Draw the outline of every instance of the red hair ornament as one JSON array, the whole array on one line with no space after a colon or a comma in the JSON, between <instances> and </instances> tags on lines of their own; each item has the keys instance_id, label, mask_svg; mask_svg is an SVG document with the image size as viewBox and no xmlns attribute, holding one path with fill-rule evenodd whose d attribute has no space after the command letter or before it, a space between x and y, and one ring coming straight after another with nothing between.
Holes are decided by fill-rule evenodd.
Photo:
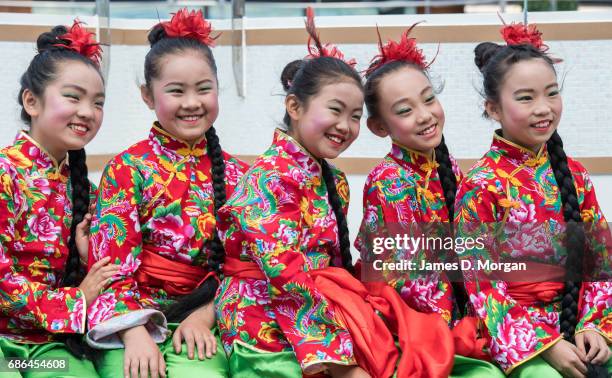
<instances>
[{"instance_id":1,"label":"red hair ornament","mask_svg":"<svg viewBox=\"0 0 612 378\"><path fill-rule=\"evenodd\" d=\"M69 49L93 61L96 65L100 64L102 50L100 44L96 42L94 33L88 32L85 28L81 26L82 22L77 19L75 19L73 24L68 31L68 32L56 38L60 40L68 41L68 45L59 43L52 46Z\"/></svg>"},{"instance_id":2,"label":"red hair ornament","mask_svg":"<svg viewBox=\"0 0 612 378\"><path fill-rule=\"evenodd\" d=\"M314 21L314 12L311 6L307 8L306 30L309 34L308 43L308 49L309 53L304 59L312 59L320 57L330 57L342 60L349 65L354 67L357 63L355 59L346 60L344 55L335 45L328 43L324 45L321 42Z\"/></svg>"},{"instance_id":3,"label":"red hair ornament","mask_svg":"<svg viewBox=\"0 0 612 378\"><path fill-rule=\"evenodd\" d=\"M366 77L385 64L395 61L402 61L416 65L425 71L435 61L435 57L428 64L422 50L417 47L416 39L409 36L411 32L420 22L414 24L403 33L399 42L390 40L385 44L383 45L379 29L377 28L379 50L379 54L372 59L373 64L366 70Z\"/></svg>"},{"instance_id":4,"label":"red hair ornament","mask_svg":"<svg viewBox=\"0 0 612 378\"><path fill-rule=\"evenodd\" d=\"M537 29L535 24L530 24L526 25L522 23L516 23L514 22L508 25L499 14L498 14L504 26L500 30L502 37L508 46L525 44L529 44L543 52L548 51L548 46L544 44L542 37L542 33Z\"/></svg>"},{"instance_id":5,"label":"red hair ornament","mask_svg":"<svg viewBox=\"0 0 612 378\"><path fill-rule=\"evenodd\" d=\"M170 21L167 21L159 23L162 27L169 38L185 38L194 39L210 47L215 47L215 41L219 35L211 36L212 30L212 26L210 22L204 19L201 10L189 12L185 7L174 14Z\"/></svg>"}]
</instances>

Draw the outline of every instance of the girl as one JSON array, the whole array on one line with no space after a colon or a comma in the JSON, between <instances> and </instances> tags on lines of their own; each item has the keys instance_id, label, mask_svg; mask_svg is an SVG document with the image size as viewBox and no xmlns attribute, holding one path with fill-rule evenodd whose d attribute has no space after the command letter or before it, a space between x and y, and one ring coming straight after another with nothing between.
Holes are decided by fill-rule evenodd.
<instances>
[{"instance_id":1,"label":"girl","mask_svg":"<svg viewBox=\"0 0 612 378\"><path fill-rule=\"evenodd\" d=\"M595 197L595 192L586 170L576 161L566 156L557 128L562 114L562 102L553 59L548 56L540 34L533 25L512 24L501 29L507 46L481 42L475 49L475 63L483 74L486 116L500 122L501 128L495 132L491 148L469 172L459 188L455 211L459 236L484 236L488 241L484 248L474 248L465 252L464 259L486 261L509 259L529 262L528 271L521 275L499 274L492 278L466 270L466 286L476 311L486 327L490 354L503 370L512 376L581 377L598 369L601 376L608 376L610 351L606 343L611 341L612 329L610 302L612 287L610 282L577 282L586 252L596 255L604 271L610 272L610 261L605 259L607 246L597 241L585 242L585 233L578 225L585 222L595 225L604 225L605 220ZM537 283L529 274L538 274Z\"/></svg>"},{"instance_id":2,"label":"girl","mask_svg":"<svg viewBox=\"0 0 612 378\"><path fill-rule=\"evenodd\" d=\"M99 68L100 48L92 36L76 20L70 29L60 25L38 36L37 53L21 78L21 87L18 99L21 108L21 118L29 129L18 134L13 144L0 151L0 318L0 355L27 360L47 358L64 359L69 369L64 371L66 377L92 377L97 375L90 361L83 359L81 336L85 331L85 314L88 305L94 301L108 280L117 270L105 258L94 264L88 274L84 275L88 249L89 203L93 188L88 180L84 146L94 138L103 122L104 84ZM23 373L25 377L55 377L58 372L30 371ZM67 352L76 353L78 358Z\"/></svg>"},{"instance_id":3,"label":"girl","mask_svg":"<svg viewBox=\"0 0 612 378\"><path fill-rule=\"evenodd\" d=\"M462 178L461 171L447 149L442 133L445 121L445 114L428 74L429 65L414 39L408 36L416 24L406 30L399 42L390 41L384 46L379 36L379 52L366 72L365 101L369 116L367 122L368 128L376 135L383 138L390 137L392 141L391 152L369 174L364 189L364 218L355 244L367 261L373 238L406 234L444 237L449 235L448 223L453 217L457 184ZM421 312L439 314L450 327L456 326L452 332L464 342L456 344L455 354L476 357L486 357L482 350L485 340L476 340L476 320L470 317L459 320L467 300L460 277L454 277L454 282L444 273L414 270L409 272L384 272L384 280L393 286L408 305ZM401 250L389 250L382 258L394 261L410 259L420 266L418 259L431 263L440 261L451 262L456 260L455 253L442 250L419 251L413 258ZM499 370L483 361L457 356L452 376L461 376L464 372L469 376L500 376ZM364 263L362 270L365 279L375 272L368 272Z\"/></svg>"},{"instance_id":4,"label":"girl","mask_svg":"<svg viewBox=\"0 0 612 378\"><path fill-rule=\"evenodd\" d=\"M111 160L102 177L96 211L92 224L90 245L94 261L110 256L113 262L121 266L120 274L90 307L88 341L93 347L106 349L96 362L101 377L127 376L178 377L196 376L227 377L226 356L217 346L214 309L211 303L218 285L218 275L224 252L216 234L215 215L247 166L222 150L213 125L219 112L217 70L210 47L214 44L210 23L203 19L201 12L181 10L168 22L162 22L152 29L148 37L151 47L145 59L145 85L141 88L143 100L157 117L147 139L135 144Z\"/></svg>"},{"instance_id":5,"label":"girl","mask_svg":"<svg viewBox=\"0 0 612 378\"><path fill-rule=\"evenodd\" d=\"M227 254L224 270L225 275L216 304L223 344L229 355L230 371L234 377L295 377L320 373L338 377L388 377L392 375L398 358L392 336L385 323L374 314L374 297L387 300L389 307L380 309L395 327L408 327L403 309L389 310L392 303L403 305L398 297L396 302L384 288L364 301L369 291L347 272L353 272L346 219L349 193L345 175L326 162L342 153L358 136L363 104L363 91L360 78L335 47L321 44L315 30L312 10L308 9L309 53L305 59L288 63L281 76L281 82L286 92L284 130L276 130L271 147L257 159L219 214L219 229ZM363 339L369 346L364 350Z\"/></svg>"}]
</instances>

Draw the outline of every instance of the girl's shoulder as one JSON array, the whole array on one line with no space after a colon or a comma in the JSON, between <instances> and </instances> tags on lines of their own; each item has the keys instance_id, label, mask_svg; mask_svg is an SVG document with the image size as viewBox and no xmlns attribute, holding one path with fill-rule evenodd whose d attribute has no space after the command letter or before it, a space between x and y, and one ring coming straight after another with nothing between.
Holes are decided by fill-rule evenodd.
<instances>
[{"instance_id":1,"label":"girl's shoulder","mask_svg":"<svg viewBox=\"0 0 612 378\"><path fill-rule=\"evenodd\" d=\"M384 183L393 182L401 178L402 177L404 168L399 165L390 155L387 155L371 170L366 179L366 188L376 184L384 185Z\"/></svg>"}]
</instances>

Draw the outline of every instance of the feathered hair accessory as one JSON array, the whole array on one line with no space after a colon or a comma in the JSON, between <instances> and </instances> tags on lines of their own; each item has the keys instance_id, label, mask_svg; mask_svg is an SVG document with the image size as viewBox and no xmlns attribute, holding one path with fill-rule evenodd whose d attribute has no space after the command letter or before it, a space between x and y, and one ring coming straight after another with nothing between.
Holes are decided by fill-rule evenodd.
<instances>
[{"instance_id":1,"label":"feathered hair accessory","mask_svg":"<svg viewBox=\"0 0 612 378\"><path fill-rule=\"evenodd\" d=\"M203 15L201 10L189 12L185 7L176 13L174 13L170 21L161 22L157 25L161 25L168 37L173 38L185 38L194 39L210 47L215 47L215 41L220 35L211 36L212 30L212 26L210 22L204 19Z\"/></svg>"},{"instance_id":2,"label":"feathered hair accessory","mask_svg":"<svg viewBox=\"0 0 612 378\"><path fill-rule=\"evenodd\" d=\"M75 19L73 24L65 34L57 37L60 40L67 41L69 44L59 43L55 44L52 46L64 48L75 51L77 53L93 61L96 65L100 65L102 47L96 42L94 33L88 32L85 28L81 26L82 22L77 19Z\"/></svg>"},{"instance_id":3,"label":"feathered hair accessory","mask_svg":"<svg viewBox=\"0 0 612 378\"><path fill-rule=\"evenodd\" d=\"M416 65L424 70L428 68L435 60L435 56L428 64L422 50L417 47L416 39L409 36L414 27L420 23L420 22L414 24L403 33L399 42L390 40L385 44L383 45L379 29L377 28L379 54L372 59L372 63L366 71L366 77L385 64L394 61L402 61Z\"/></svg>"},{"instance_id":4,"label":"feathered hair accessory","mask_svg":"<svg viewBox=\"0 0 612 378\"><path fill-rule=\"evenodd\" d=\"M529 44L543 52L547 52L548 48L544 43L541 37L542 33L537 29L535 24L524 25L523 23L512 23L508 25L500 16L501 21L505 25L499 30L506 44L510 46L524 44Z\"/></svg>"},{"instance_id":5,"label":"feathered hair accessory","mask_svg":"<svg viewBox=\"0 0 612 378\"><path fill-rule=\"evenodd\" d=\"M324 45L321 42L314 21L314 12L311 6L306 9L307 17L305 22L307 31L309 35L308 42L308 49L309 53L304 59L312 59L320 57L331 57L339 59L343 61L349 65L354 67L357 63L355 59L346 60L344 55L335 45L328 43Z\"/></svg>"}]
</instances>

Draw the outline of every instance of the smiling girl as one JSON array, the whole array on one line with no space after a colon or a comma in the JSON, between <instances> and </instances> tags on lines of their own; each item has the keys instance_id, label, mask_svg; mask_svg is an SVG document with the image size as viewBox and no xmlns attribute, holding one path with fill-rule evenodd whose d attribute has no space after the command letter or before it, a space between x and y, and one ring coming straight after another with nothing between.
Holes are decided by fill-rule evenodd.
<instances>
[{"instance_id":1,"label":"smiling girl","mask_svg":"<svg viewBox=\"0 0 612 378\"><path fill-rule=\"evenodd\" d=\"M446 147L442 133L445 125L445 114L434 87L428 76L428 65L423 54L409 34L416 24L403 33L400 42L390 41L385 45L380 44L380 52L368 70L366 76L366 104L368 111L368 128L377 136L392 139L391 152L369 173L364 189L364 215L356 246L363 254L368 252L367 241L393 224L403 227L409 227L418 223L437 222L441 224L453 218L454 202L457 185L463 175ZM410 306L420 311L440 314L450 326L462 309L456 303L457 294L448 278L443 274L433 273L427 276L397 277L389 282ZM460 295L464 292L462 285L456 285ZM435 256L429 255L427 261L432 261ZM436 257L443 260L448 256L442 255ZM397 255L396 259L407 258Z\"/></svg>"},{"instance_id":2,"label":"smiling girl","mask_svg":"<svg viewBox=\"0 0 612 378\"><path fill-rule=\"evenodd\" d=\"M212 301L218 285L218 275L225 251L217 238L215 214L233 190L246 165L222 151L213 125L219 113L217 70L210 46L214 44L210 23L203 19L201 12L181 10L168 21L156 25L149 34L150 50L145 59L145 85L141 88L143 100L157 117L147 139L135 144L111 160L102 177L95 215L92 224L90 245L94 260L109 257L122 268L108 289L92 304L89 319L88 341L92 346L104 349L96 363L102 377L126 376L215 377L227 377L226 358L216 337L215 316Z\"/></svg>"},{"instance_id":3,"label":"smiling girl","mask_svg":"<svg viewBox=\"0 0 612 378\"><path fill-rule=\"evenodd\" d=\"M354 277L346 215L350 195L345 175L326 161L338 157L358 136L363 108L363 89L359 75L336 47L321 44L315 29L313 10L308 8L306 25L309 36L309 55L304 59L289 63L282 72L281 83L286 91L284 127L275 131L271 147L257 159L238 185L234 194L219 212L219 231L227 252L224 270L225 275L216 303L222 341L229 356L230 371L233 377L294 377L316 375L338 377L389 377L394 374L399 356L393 336L399 334L399 343L403 352L396 376L417 376L446 377L451 361L442 347L436 357L423 356L404 336L409 333L416 339L422 336L431 342L439 336L442 344L450 339L450 333L439 317L416 320L394 290L386 284L369 290ZM425 320L436 329L438 319L446 333L431 332L418 334Z\"/></svg>"},{"instance_id":4,"label":"smiling girl","mask_svg":"<svg viewBox=\"0 0 612 378\"><path fill-rule=\"evenodd\" d=\"M445 237L451 234L452 228L448 227L453 218L457 184L462 178L462 173L446 147L442 133L445 125L445 114L429 75L429 64L410 33L416 24L404 32L399 42L391 41L384 45L380 40L379 51L366 73L365 100L368 111L368 128L377 136L391 139L391 152L369 174L364 189L364 218L355 244L366 261L374 237L388 237L396 234ZM459 270L447 272L413 270L409 272L384 272L381 278L395 289L410 307L420 312L439 315L453 331L456 338L462 342L455 342L455 358L452 377L493 377L501 375L499 369L479 359L487 355L481 350L485 342L476 338L476 318L465 316L467 298ZM419 260L417 267L424 262L457 262L454 250L419 250L410 255L403 250L386 250L384 258L392 261ZM374 278L364 269L364 279ZM417 340L417 346L425 349L425 344Z\"/></svg>"},{"instance_id":5,"label":"smiling girl","mask_svg":"<svg viewBox=\"0 0 612 378\"><path fill-rule=\"evenodd\" d=\"M508 45L481 43L475 48L475 63L483 74L486 116L500 123L501 129L495 132L491 148L467 174L458 191L455 211L459 235L491 235L486 248L467 250L464 259L507 259L529 261L531 271L522 276L501 275L491 278L466 272L466 286L475 309L486 328L490 355L508 375L524 377L560 377L608 376L610 371L610 351L607 344L611 342L612 330L610 301L612 289L609 279L601 282L579 282L586 257L593 255L603 272L610 272L610 263L604 240L586 239L584 230L593 225L605 225L605 220L597 201L594 189L587 172L578 162L566 156L557 128L560 122L563 106L554 61L545 53L547 49L534 25L513 24L502 28L502 34Z\"/></svg>"},{"instance_id":6,"label":"smiling girl","mask_svg":"<svg viewBox=\"0 0 612 378\"><path fill-rule=\"evenodd\" d=\"M76 21L70 29L60 25L38 37L37 44L38 52L22 76L19 103L22 107L21 118L28 128L18 134L13 144L0 151L0 355L28 360L46 358L66 358L69 368L64 377L96 377L95 369L90 361L82 359L84 351L80 342L84 330L87 306L92 303L117 269L108 263L110 259L103 259L94 264L85 276L88 250L89 204L93 188L88 180L84 146L94 138L102 123L105 94L104 83L99 70L100 48L90 34ZM57 372L31 371L22 373L24 377L53 377Z\"/></svg>"}]
</instances>

